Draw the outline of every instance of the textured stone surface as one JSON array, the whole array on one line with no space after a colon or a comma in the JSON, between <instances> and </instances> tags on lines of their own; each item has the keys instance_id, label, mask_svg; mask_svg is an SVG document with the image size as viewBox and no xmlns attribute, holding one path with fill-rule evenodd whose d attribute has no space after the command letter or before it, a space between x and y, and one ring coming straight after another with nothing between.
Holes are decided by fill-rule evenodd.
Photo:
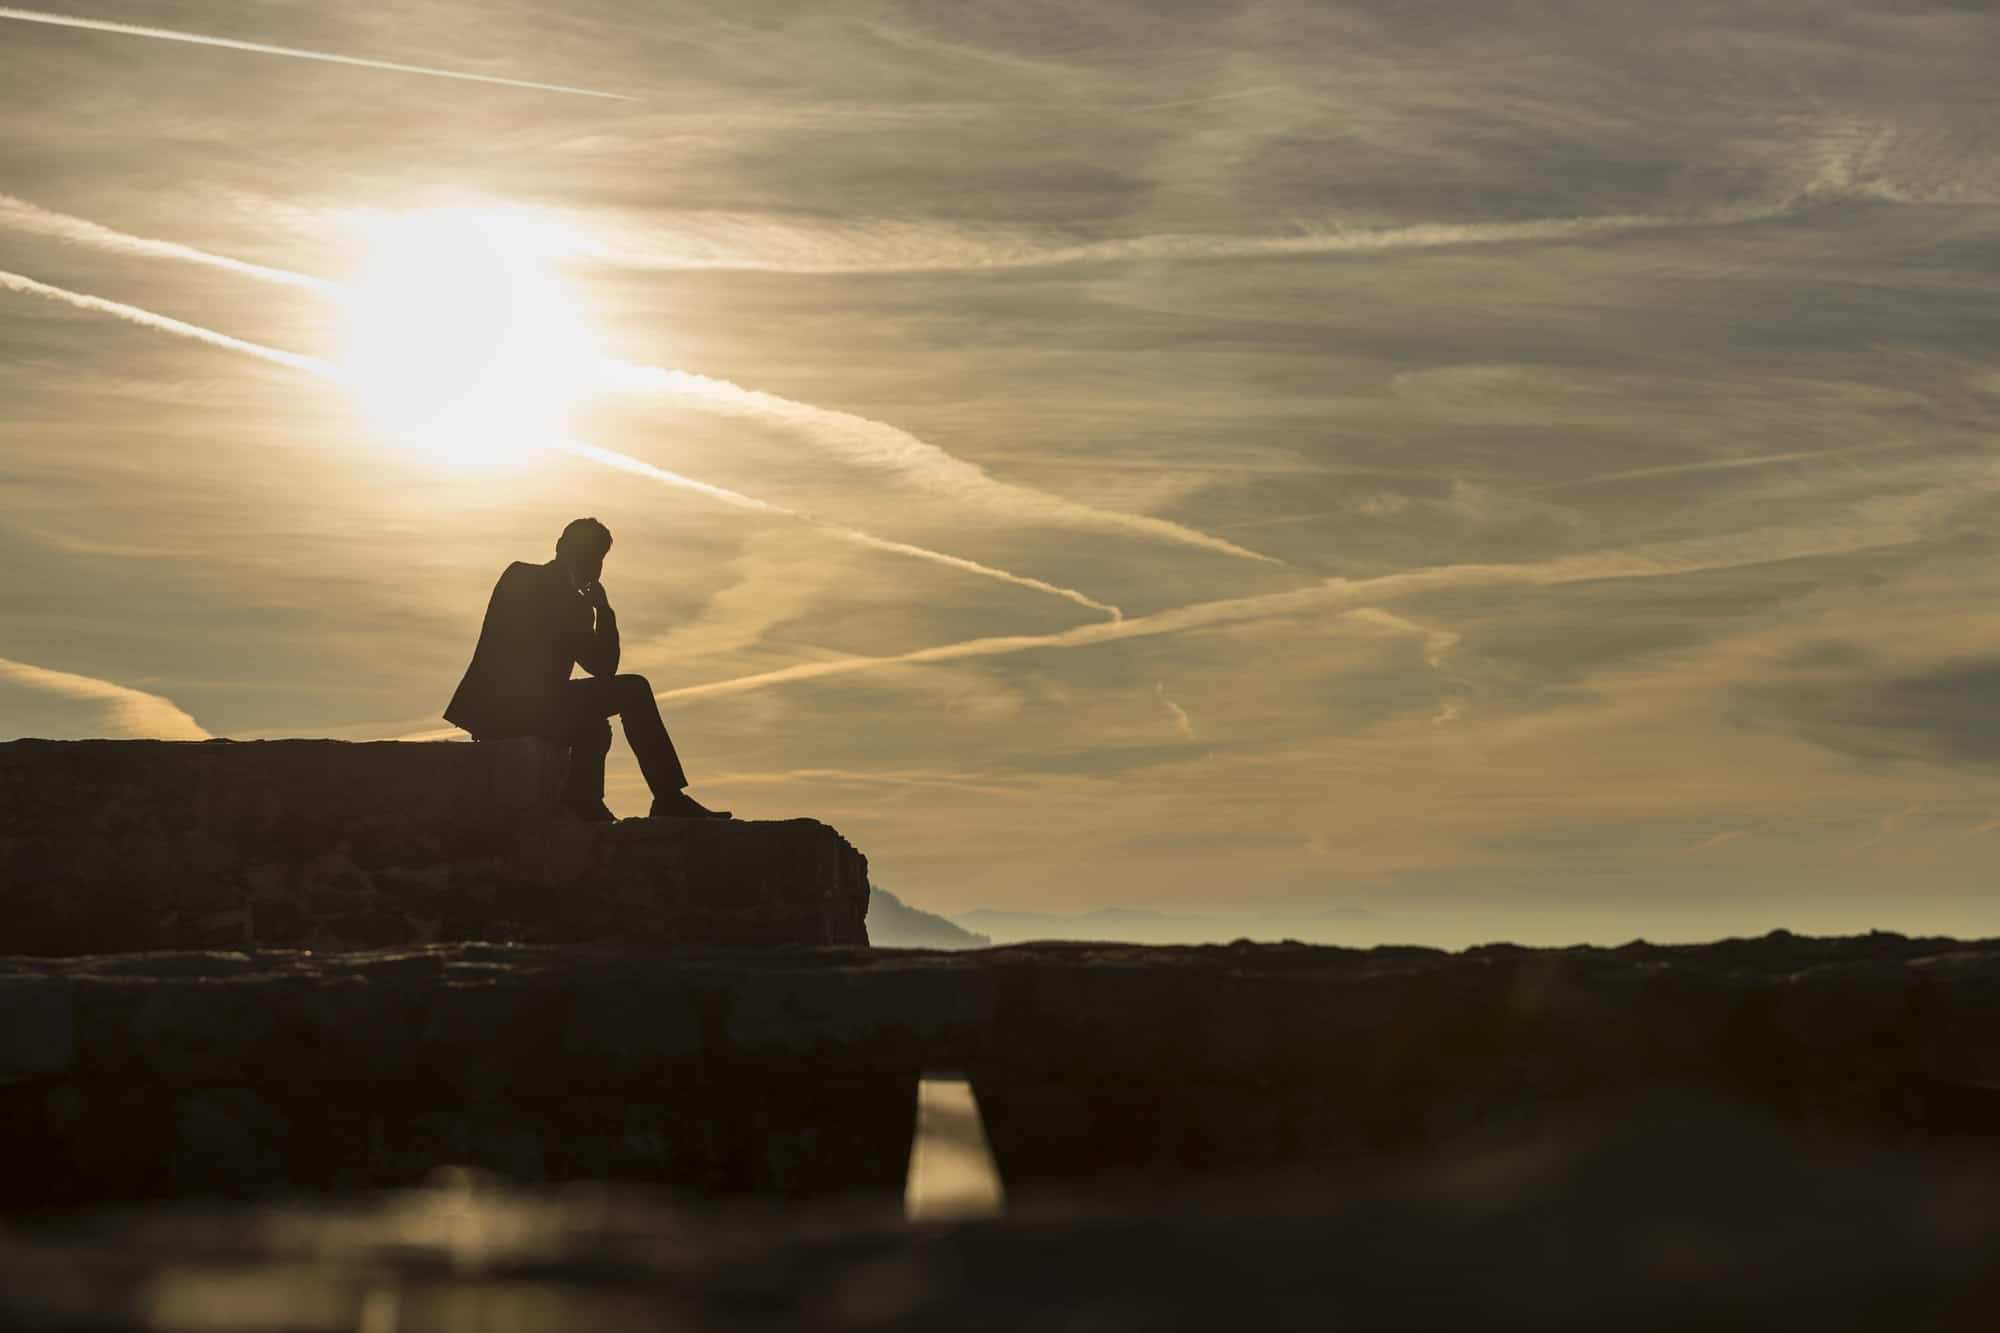
<instances>
[{"instance_id":1,"label":"textured stone surface","mask_svg":"<svg viewBox=\"0 0 2000 1333\"><path fill-rule=\"evenodd\" d=\"M834 831L814 821L628 821L589 826L547 812L555 772L545 748L531 741L492 744L302 741L264 742L22 741L0 744L0 953L87 954L151 949L305 947L321 951L461 940L618 941L712 944L866 944L867 861Z\"/></svg>"},{"instance_id":2,"label":"textured stone surface","mask_svg":"<svg viewBox=\"0 0 2000 1333\"><path fill-rule=\"evenodd\" d=\"M0 961L0 997L25 1018L0 1020L0 1189L11 1203L407 1184L442 1162L473 1162L524 1180L603 1179L656 1182L708 1193L893 1193L908 1155L915 1079L928 1068L969 1072L1010 1194L1123 1194L1250 1177L1341 1180L1477 1130L1636 1101L1696 1097L1755 1112L1804 1141L1991 1154L2000 1144L2000 944L1876 937L1820 941L1782 935L1703 946L1560 950L1345 950L1282 945L1179 948L1037 945L972 952L453 947L357 954L174 954Z\"/></svg>"},{"instance_id":3,"label":"textured stone surface","mask_svg":"<svg viewBox=\"0 0 2000 1333\"><path fill-rule=\"evenodd\" d=\"M845 1211L707 1212L650 1193L442 1188L260 1208L173 1210L0 1229L0 1324L18 1328L116 1330L489 1330L1055 1330L1380 1329L1606 1333L1990 1330L2000 1298L2000 1195L1993 1175L1881 1153L1820 1153L1759 1128L1681 1108L1666 1117L1564 1123L1557 1132L1454 1147L1431 1160L1326 1191L1214 1196L1136 1211L1020 1209L1007 1219L942 1228L910 1227Z\"/></svg>"},{"instance_id":4,"label":"textured stone surface","mask_svg":"<svg viewBox=\"0 0 2000 1333\"><path fill-rule=\"evenodd\" d=\"M1804 1138L1989 1152L2000 1146L2000 1083L1992 1078L2000 1031L2000 943L1905 939L1894 935L1818 940L1781 934L1700 946L1549 950L1494 946L1453 954L1421 949L1333 950L1290 945L1158 950L1045 945L997 952L995 1013L971 1066L992 1145L1011 1189L1146 1188L1244 1174L1342 1176L1385 1157L1425 1151L1460 1132L1539 1117L1557 1109L1663 1096L1708 1096L1770 1116Z\"/></svg>"},{"instance_id":5,"label":"textured stone surface","mask_svg":"<svg viewBox=\"0 0 2000 1333\"><path fill-rule=\"evenodd\" d=\"M668 1184L695 1193L796 1195L857 1192L893 1197L902 1185L914 1112L917 1048L881 1025L848 1031L840 1060L800 1061L774 1039L760 985L767 971L820 968L814 952L657 953L587 948L467 946L366 954L161 954L0 961L0 1002L27 996L29 1020L0 1025L0 1205L413 1184L441 1163L471 1163L526 1181L591 1178Z\"/></svg>"}]
</instances>

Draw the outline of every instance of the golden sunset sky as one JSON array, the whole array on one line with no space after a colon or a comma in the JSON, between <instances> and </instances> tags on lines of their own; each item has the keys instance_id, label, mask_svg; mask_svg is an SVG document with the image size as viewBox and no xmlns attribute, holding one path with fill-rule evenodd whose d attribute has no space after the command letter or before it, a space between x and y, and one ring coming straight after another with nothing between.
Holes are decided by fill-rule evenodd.
<instances>
[{"instance_id":1,"label":"golden sunset sky","mask_svg":"<svg viewBox=\"0 0 2000 1333\"><path fill-rule=\"evenodd\" d=\"M1991 933L2000 824L2000 459L1999 11L1980 0L1143 4L98 3L0 18L0 736L392 737L436 732L501 567L546 558L564 521L594 513L617 537L604 579L625 631L625 668L651 677L701 798L750 818L820 817L868 853L876 882L937 912L1145 910L1212 917L1218 932L1447 943L1691 938L1769 929ZM643 814L645 791L622 740L613 748L612 807Z\"/></svg>"}]
</instances>

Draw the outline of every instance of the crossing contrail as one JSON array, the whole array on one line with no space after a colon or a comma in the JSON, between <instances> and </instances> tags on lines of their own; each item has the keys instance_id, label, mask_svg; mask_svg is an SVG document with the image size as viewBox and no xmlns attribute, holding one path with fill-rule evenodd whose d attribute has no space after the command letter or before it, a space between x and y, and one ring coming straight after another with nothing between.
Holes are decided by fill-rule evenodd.
<instances>
[{"instance_id":1,"label":"crossing contrail","mask_svg":"<svg viewBox=\"0 0 2000 1333\"><path fill-rule=\"evenodd\" d=\"M1114 623L1122 619L1122 610L1076 590L910 543L899 542L678 474L624 454L578 441L556 441L553 446L563 452L716 499L732 506L792 519L851 543L924 561L1016 586L1056 596L1105 615ZM137 307L42 282L0 269L0 289L33 295L243 354L336 382L345 378L334 364L237 338Z\"/></svg>"},{"instance_id":2,"label":"crossing contrail","mask_svg":"<svg viewBox=\"0 0 2000 1333\"><path fill-rule=\"evenodd\" d=\"M125 23L0 6L0 19L227 49L244 52L569 95L620 101L637 100L628 96L605 91L366 58Z\"/></svg>"},{"instance_id":3,"label":"crossing contrail","mask_svg":"<svg viewBox=\"0 0 2000 1333\"><path fill-rule=\"evenodd\" d=\"M1365 623L1410 623L1374 609L1385 603L1444 590L1542 588L1590 582L1667 578L1883 549L1925 540L1950 516L1989 497L2000 484L2000 466L1990 465L1917 497L1903 497L1834 528L1775 526L1717 537L1687 538L1517 563L1443 565L1362 579L1328 578L1302 588L1194 603L1120 620L1081 625L1049 633L987 636L883 655L855 655L819 660L658 692L660 701L683 701L736 694L814 680L903 667L1080 647L1172 634L1219 625L1313 613L1357 617Z\"/></svg>"},{"instance_id":4,"label":"crossing contrail","mask_svg":"<svg viewBox=\"0 0 2000 1333\"><path fill-rule=\"evenodd\" d=\"M583 442L565 440L555 444L559 450L618 469L696 491L737 507L800 520L825 532L869 548L907 556L1060 597L1107 616L1112 623L1124 619L1120 608L1093 598L1077 590L916 545L883 538L849 526L821 519L809 514L686 477L635 458Z\"/></svg>"}]
</instances>

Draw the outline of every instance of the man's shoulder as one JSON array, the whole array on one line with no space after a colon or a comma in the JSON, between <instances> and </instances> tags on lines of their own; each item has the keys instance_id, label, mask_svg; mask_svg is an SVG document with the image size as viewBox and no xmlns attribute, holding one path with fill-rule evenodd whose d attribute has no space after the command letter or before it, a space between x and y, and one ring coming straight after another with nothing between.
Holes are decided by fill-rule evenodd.
<instances>
[{"instance_id":1,"label":"man's shoulder","mask_svg":"<svg viewBox=\"0 0 2000 1333\"><path fill-rule=\"evenodd\" d=\"M545 580L550 571L548 566L524 561L516 561L509 564L502 573L498 582L505 584L515 584Z\"/></svg>"},{"instance_id":2,"label":"man's shoulder","mask_svg":"<svg viewBox=\"0 0 2000 1333\"><path fill-rule=\"evenodd\" d=\"M546 566L517 560L506 567L495 584L494 595L511 605L520 606L539 605L553 600L555 590L549 577L552 571Z\"/></svg>"}]
</instances>

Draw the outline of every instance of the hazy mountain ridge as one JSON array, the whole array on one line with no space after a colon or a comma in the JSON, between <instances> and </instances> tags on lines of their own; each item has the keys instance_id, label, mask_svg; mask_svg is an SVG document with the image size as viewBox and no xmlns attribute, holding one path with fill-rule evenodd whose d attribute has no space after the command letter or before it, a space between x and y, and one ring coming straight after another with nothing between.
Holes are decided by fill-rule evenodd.
<instances>
[{"instance_id":1,"label":"hazy mountain ridge","mask_svg":"<svg viewBox=\"0 0 2000 1333\"><path fill-rule=\"evenodd\" d=\"M866 921L870 943L878 947L960 949L989 947L993 942L988 936L968 930L944 916L913 907L881 887L872 887Z\"/></svg>"}]
</instances>

